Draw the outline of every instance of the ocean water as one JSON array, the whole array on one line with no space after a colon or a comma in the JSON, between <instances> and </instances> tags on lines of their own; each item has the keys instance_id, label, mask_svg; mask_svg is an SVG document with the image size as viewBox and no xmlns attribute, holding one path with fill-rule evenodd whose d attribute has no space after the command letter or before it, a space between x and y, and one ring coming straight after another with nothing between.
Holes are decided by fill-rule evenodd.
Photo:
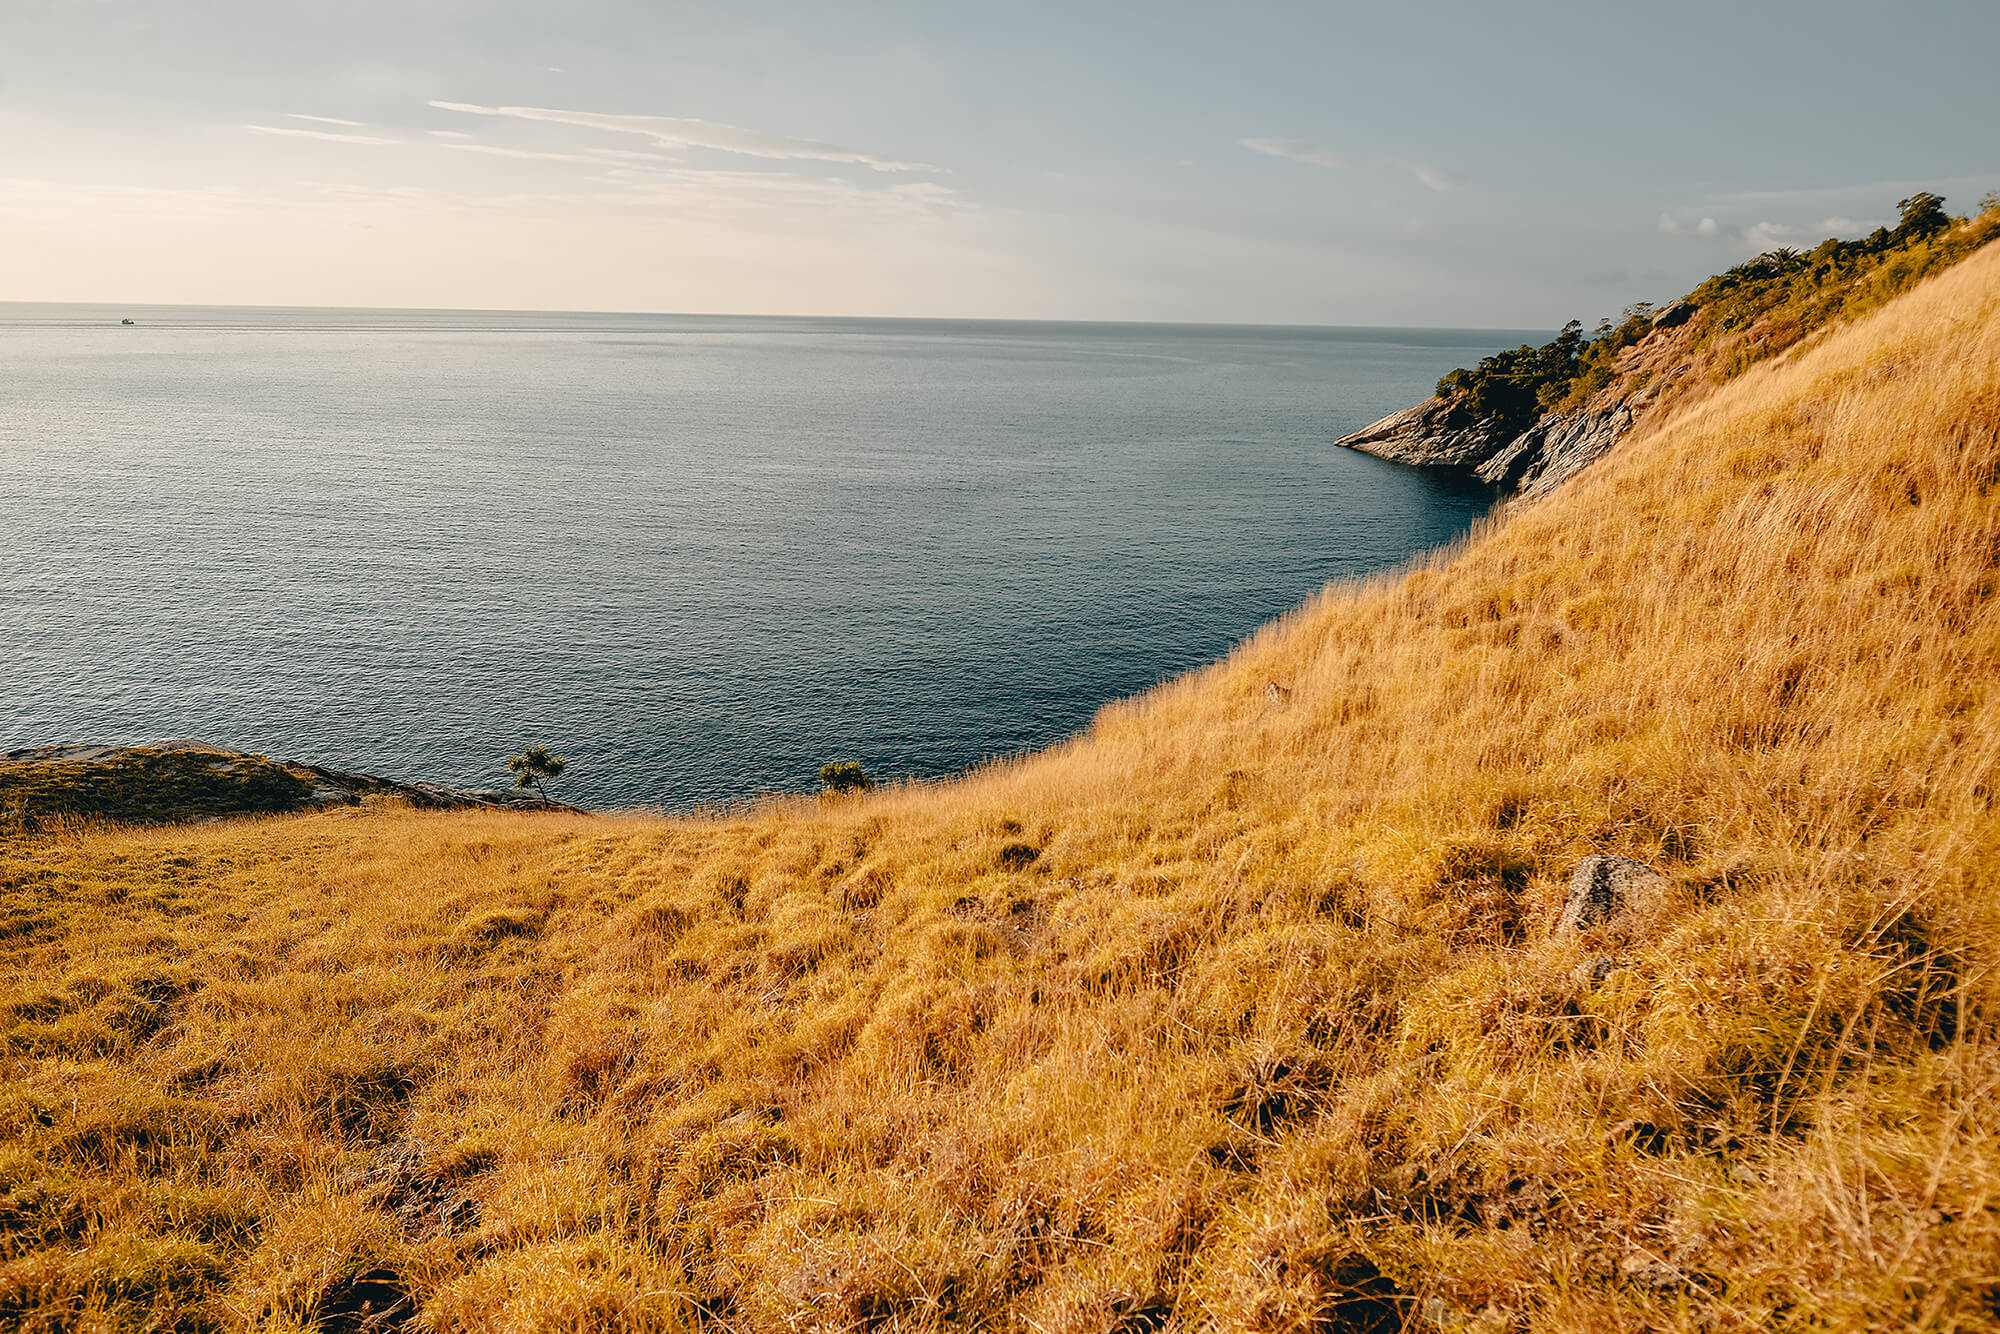
<instances>
[{"instance_id":1,"label":"ocean water","mask_svg":"<svg viewBox=\"0 0 2000 1334\"><path fill-rule=\"evenodd\" d=\"M434 312L0 305L0 746L185 737L405 778L494 786L510 753L543 740L573 761L557 793L589 804L677 806L811 786L820 763L853 757L878 777L939 776L1055 741L1086 725L1100 705L1210 660L1329 581L1381 569L1461 533L1491 502L1486 491L1327 446L1328 440L1419 398L1440 373L1533 333Z\"/></svg>"}]
</instances>

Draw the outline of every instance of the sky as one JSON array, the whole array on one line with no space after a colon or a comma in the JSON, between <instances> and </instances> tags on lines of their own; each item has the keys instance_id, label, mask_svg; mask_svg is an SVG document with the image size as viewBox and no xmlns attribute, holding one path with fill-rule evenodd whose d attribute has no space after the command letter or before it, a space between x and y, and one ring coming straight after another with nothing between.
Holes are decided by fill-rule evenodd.
<instances>
[{"instance_id":1,"label":"sky","mask_svg":"<svg viewBox=\"0 0 2000 1334\"><path fill-rule=\"evenodd\" d=\"M2000 5L1988 0L1473 3L866 3L628 0L0 0L0 300L1542 328L1676 297L1707 275L1764 250L1893 223L1897 199L1932 189L1963 213L2000 185Z\"/></svg>"}]
</instances>

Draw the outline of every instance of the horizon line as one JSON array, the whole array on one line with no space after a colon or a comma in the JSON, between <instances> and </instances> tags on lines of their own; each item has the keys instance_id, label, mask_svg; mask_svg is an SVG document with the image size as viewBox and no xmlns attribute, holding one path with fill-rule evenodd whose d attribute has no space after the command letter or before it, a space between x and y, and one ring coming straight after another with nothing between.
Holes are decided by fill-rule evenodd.
<instances>
[{"instance_id":1,"label":"horizon line","mask_svg":"<svg viewBox=\"0 0 2000 1334\"><path fill-rule=\"evenodd\" d=\"M0 298L0 312L12 307L71 307L115 310L300 311L381 312L416 314L509 315L544 315L708 319L812 320L859 322L964 323L1011 325L1096 325L1155 327L1314 330L1381 330L1443 332L1542 332L1539 325L1439 325L1341 324L1232 320L1182 320L932 315L843 315L729 311L592 310L556 307L398 306L244 303L63 301L37 301Z\"/></svg>"}]
</instances>

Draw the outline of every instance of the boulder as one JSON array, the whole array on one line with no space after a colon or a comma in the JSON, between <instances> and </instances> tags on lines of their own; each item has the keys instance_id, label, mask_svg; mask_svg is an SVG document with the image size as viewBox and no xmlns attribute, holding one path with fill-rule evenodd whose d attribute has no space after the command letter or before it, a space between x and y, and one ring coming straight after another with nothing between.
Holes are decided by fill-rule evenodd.
<instances>
[{"instance_id":1,"label":"boulder","mask_svg":"<svg viewBox=\"0 0 2000 1334\"><path fill-rule=\"evenodd\" d=\"M1654 312L1651 318L1652 327L1656 329L1670 329L1684 323L1693 316L1698 307L1686 300L1678 300Z\"/></svg>"},{"instance_id":2,"label":"boulder","mask_svg":"<svg viewBox=\"0 0 2000 1334\"><path fill-rule=\"evenodd\" d=\"M1555 928L1558 934L1595 929L1625 935L1658 912L1665 902L1668 883L1664 875L1643 863L1628 858L1600 854L1586 857L1575 869L1570 878L1565 906Z\"/></svg>"},{"instance_id":3,"label":"boulder","mask_svg":"<svg viewBox=\"0 0 2000 1334\"><path fill-rule=\"evenodd\" d=\"M1607 955L1598 955L1587 959L1572 970L1571 983L1581 989L1593 988L1603 983L1620 965L1617 959Z\"/></svg>"}]
</instances>

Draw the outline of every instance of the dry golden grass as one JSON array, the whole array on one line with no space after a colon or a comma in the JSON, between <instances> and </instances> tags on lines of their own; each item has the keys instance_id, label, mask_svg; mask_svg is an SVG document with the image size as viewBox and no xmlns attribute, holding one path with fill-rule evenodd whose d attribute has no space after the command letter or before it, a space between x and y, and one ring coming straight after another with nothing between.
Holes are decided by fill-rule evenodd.
<instances>
[{"instance_id":1,"label":"dry golden grass","mask_svg":"<svg viewBox=\"0 0 2000 1334\"><path fill-rule=\"evenodd\" d=\"M1644 433L1561 491L1409 575L1325 595L1208 670L1105 712L1087 738L962 781L705 821L383 811L15 840L0 851L8 1063L0 1105L0 1323L19 1329L367 1328L362 1302L429 1329L1502 1330L2000 1328L2000 1033L1995 1030L2000 867L2000 252L1987 252L1801 355L1763 366ZM1671 907L1630 939L1552 938L1565 875L1590 851L1632 854L1670 874Z\"/></svg>"}]
</instances>

